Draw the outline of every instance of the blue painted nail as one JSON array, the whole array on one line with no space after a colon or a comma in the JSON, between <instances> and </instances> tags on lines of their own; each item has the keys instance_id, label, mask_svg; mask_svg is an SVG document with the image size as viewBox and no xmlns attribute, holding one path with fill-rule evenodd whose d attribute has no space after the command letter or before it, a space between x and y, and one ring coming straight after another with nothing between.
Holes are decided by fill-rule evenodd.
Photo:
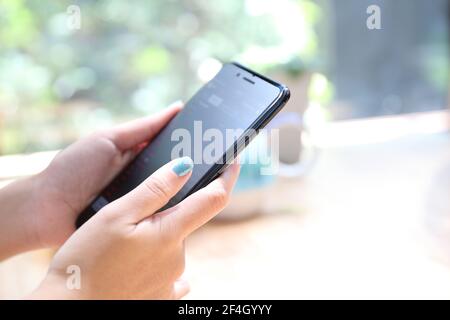
<instances>
[{"instance_id":1,"label":"blue painted nail","mask_svg":"<svg viewBox=\"0 0 450 320\"><path fill-rule=\"evenodd\" d=\"M183 157L178 159L177 159L172 169L179 177L184 176L190 172L191 171L192 171L194 165L192 159L189 157Z\"/></svg>"}]
</instances>

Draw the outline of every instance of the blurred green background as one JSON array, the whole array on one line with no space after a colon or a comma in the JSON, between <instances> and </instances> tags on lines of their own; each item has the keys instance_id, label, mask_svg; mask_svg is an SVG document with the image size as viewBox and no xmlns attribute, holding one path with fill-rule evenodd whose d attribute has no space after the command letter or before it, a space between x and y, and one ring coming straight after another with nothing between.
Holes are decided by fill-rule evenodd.
<instances>
[{"instance_id":1,"label":"blurred green background","mask_svg":"<svg viewBox=\"0 0 450 320\"><path fill-rule=\"evenodd\" d=\"M237 60L263 72L283 62L295 61L287 70L297 71L299 64L313 59L317 53L316 37L313 28L320 15L319 7L311 1L299 0L274 2L253 0L249 1L231 0L202 1L196 0L170 1L166 0L138 1L48 1L0 0L0 153L17 153L60 148L84 133L128 119L152 113L179 99L187 99L217 69L219 61ZM80 9L81 29L70 29L67 25L74 16L66 9L75 3ZM301 56L303 62L295 62Z\"/></svg>"},{"instance_id":2,"label":"blurred green background","mask_svg":"<svg viewBox=\"0 0 450 320\"><path fill-rule=\"evenodd\" d=\"M309 98L326 105L325 112L332 119L383 115L443 108L448 86L448 35L447 0L435 0L432 5L420 0L379 1L359 0L336 1L330 0L204 0L100 1L0 0L0 155L62 148L82 135L102 127L154 112L179 99L185 100L217 71L220 63L235 60L289 83L292 91L302 94L299 78L313 72L322 72L312 78ZM383 11L382 30L372 31L366 29L366 6L377 2ZM72 28L67 24L74 18L73 5L80 9L80 29Z\"/></svg>"}]
</instances>

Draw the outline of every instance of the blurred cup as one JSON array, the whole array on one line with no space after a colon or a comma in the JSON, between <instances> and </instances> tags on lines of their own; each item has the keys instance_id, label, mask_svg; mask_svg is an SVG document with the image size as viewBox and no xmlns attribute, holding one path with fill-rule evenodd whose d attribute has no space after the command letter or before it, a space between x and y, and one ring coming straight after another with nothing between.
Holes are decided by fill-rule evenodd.
<instances>
[{"instance_id":1,"label":"blurred cup","mask_svg":"<svg viewBox=\"0 0 450 320\"><path fill-rule=\"evenodd\" d=\"M241 167L241 173L233 193L230 203L217 218L224 220L238 220L248 218L264 212L265 199L270 195L272 188L287 180L301 179L313 167L318 155L317 150L309 141L309 134L303 124L302 117L296 112L285 112L278 115L271 121L270 125L257 136L242 153L240 157Z\"/></svg>"}]
</instances>

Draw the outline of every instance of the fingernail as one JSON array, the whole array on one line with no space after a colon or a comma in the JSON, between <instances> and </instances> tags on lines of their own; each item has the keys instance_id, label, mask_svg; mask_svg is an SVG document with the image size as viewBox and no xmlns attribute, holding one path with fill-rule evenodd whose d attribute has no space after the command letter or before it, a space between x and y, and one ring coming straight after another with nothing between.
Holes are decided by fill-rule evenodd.
<instances>
[{"instance_id":1,"label":"fingernail","mask_svg":"<svg viewBox=\"0 0 450 320\"><path fill-rule=\"evenodd\" d=\"M179 177L184 176L190 172L192 171L194 165L192 159L189 157L183 157L176 160L174 165L172 169Z\"/></svg>"}]
</instances>

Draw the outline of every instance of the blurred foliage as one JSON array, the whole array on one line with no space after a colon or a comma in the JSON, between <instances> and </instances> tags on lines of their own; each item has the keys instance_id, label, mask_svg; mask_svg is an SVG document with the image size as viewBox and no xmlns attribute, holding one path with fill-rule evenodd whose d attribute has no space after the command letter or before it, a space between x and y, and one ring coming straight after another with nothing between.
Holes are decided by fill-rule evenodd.
<instances>
[{"instance_id":1,"label":"blurred foliage","mask_svg":"<svg viewBox=\"0 0 450 320\"><path fill-rule=\"evenodd\" d=\"M187 99L213 71L205 62L237 60L263 72L276 66L292 76L299 76L312 62L317 53L317 39L314 28L321 16L320 8L312 0L220 0L210 1L202 0L102 1L0 0L0 153L15 153L60 148L87 132L116 122L154 112L179 98ZM67 10L73 4L80 8L81 28L72 30L68 25L68 19L73 18Z\"/></svg>"}]
</instances>

